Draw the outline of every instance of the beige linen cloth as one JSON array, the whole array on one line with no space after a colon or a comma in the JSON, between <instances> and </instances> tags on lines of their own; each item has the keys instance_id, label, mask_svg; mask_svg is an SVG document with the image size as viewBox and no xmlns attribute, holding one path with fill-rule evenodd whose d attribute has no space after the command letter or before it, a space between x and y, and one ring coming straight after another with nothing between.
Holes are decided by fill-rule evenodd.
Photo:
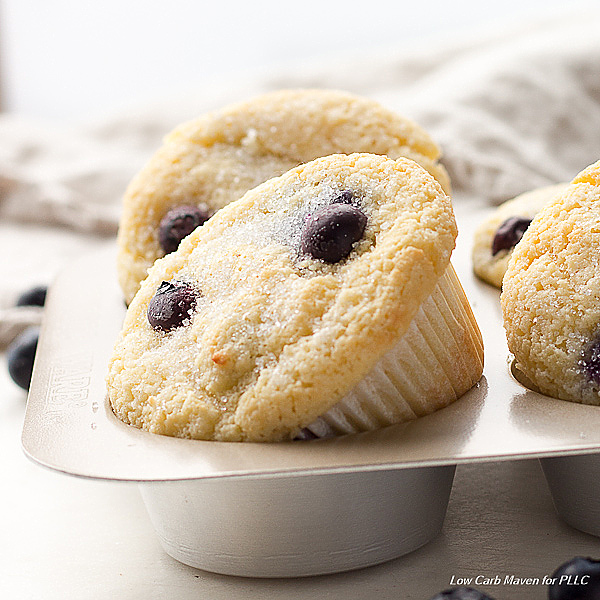
<instances>
[{"instance_id":1,"label":"beige linen cloth","mask_svg":"<svg viewBox=\"0 0 600 600\"><path fill-rule=\"evenodd\" d=\"M0 120L0 350L25 326L39 322L41 310L14 307L15 297L31 285L49 282L64 263L103 242L110 242L117 229L121 198L128 181L156 149L165 133L178 123L225 104L275 89L297 87L321 87L342 89L373 98L424 126L444 150L444 163L450 173L456 202L469 201L494 204L534 187L567 180L600 157L600 11L590 9L559 20L525 24L512 30L409 47L403 45L356 58L299 66L294 69L184 93L175 98L143 106L83 128L55 128L6 114Z\"/></svg>"}]
</instances>

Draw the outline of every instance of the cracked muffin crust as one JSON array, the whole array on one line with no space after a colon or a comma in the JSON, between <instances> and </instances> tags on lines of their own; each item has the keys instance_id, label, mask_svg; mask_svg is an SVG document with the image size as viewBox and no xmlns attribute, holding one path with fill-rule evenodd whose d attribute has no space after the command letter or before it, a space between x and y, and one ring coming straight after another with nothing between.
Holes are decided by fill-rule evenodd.
<instances>
[{"instance_id":1,"label":"cracked muffin crust","mask_svg":"<svg viewBox=\"0 0 600 600\"><path fill-rule=\"evenodd\" d=\"M118 276L126 301L130 302L154 261L177 248L181 239L223 207L257 185L298 165L329 154L362 152L411 158L423 166L449 191L449 177L439 161L440 151L428 134L416 124L386 109L374 101L338 91L309 89L274 92L212 112L180 126L167 136L163 145L130 184L125 194L118 238Z\"/></svg>"}]
</instances>

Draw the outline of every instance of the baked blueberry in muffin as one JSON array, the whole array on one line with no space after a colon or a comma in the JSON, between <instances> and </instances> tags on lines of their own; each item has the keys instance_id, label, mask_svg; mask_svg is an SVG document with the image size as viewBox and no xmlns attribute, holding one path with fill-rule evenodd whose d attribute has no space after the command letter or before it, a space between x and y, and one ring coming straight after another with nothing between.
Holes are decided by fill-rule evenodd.
<instances>
[{"instance_id":1,"label":"baked blueberry in muffin","mask_svg":"<svg viewBox=\"0 0 600 600\"><path fill-rule=\"evenodd\" d=\"M477 228L474 235L472 253L473 270L480 279L500 289L506 269L514 248L520 240L534 217L552 198L565 189L566 184L556 184L527 192L503 203L484 221Z\"/></svg>"}]
</instances>

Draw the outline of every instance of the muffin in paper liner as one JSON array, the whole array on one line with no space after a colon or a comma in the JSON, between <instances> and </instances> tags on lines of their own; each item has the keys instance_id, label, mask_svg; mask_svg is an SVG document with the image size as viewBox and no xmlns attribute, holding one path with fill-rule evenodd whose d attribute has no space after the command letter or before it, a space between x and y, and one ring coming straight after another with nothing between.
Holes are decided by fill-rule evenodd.
<instances>
[{"instance_id":1,"label":"muffin in paper liner","mask_svg":"<svg viewBox=\"0 0 600 600\"><path fill-rule=\"evenodd\" d=\"M184 240L179 249L156 263L129 308L109 366L108 387L112 409L121 420L154 433L196 439L265 442L288 440L315 422L316 435L361 431L411 419L447 405L476 383L482 373L481 340L464 294L449 263L457 232L451 201L436 180L416 162L402 158L395 160L373 154L336 155L317 159L258 186L223 209Z\"/></svg>"},{"instance_id":2,"label":"muffin in paper liner","mask_svg":"<svg viewBox=\"0 0 600 600\"><path fill-rule=\"evenodd\" d=\"M325 437L371 430L412 420L447 406L465 393L480 379L483 369L483 342L480 331L465 293L453 267L450 263L432 293L422 304L405 334L378 362L365 378L332 408L308 426L300 434L298 438Z\"/></svg>"}]
</instances>

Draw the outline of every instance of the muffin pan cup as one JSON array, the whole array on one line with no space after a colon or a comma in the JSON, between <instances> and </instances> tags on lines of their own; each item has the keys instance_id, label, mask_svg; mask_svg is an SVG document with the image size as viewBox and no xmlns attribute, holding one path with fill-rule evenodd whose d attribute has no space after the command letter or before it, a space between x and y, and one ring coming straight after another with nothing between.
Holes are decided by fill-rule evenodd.
<instances>
[{"instance_id":1,"label":"muffin pan cup","mask_svg":"<svg viewBox=\"0 0 600 600\"><path fill-rule=\"evenodd\" d=\"M501 319L498 290L476 280L471 274L470 245L474 228L488 213L465 201L456 205L461 236L452 260L481 329L485 348L485 372L480 382L450 406L410 422L373 431L325 439L276 443L233 443L186 440L151 434L126 425L114 416L106 399L105 379L108 361L126 309L115 278L115 245L75 261L59 276L49 291L21 439L26 455L39 464L72 475L116 481L138 482L151 519L166 551L182 562L208 570L235 575L277 577L332 573L374 564L405 554L433 539L442 524L456 464L540 457L559 513L575 527L600 535L600 511L594 508L600 446L600 408L556 400L533 391L513 377ZM578 498L590 497L590 502L579 509Z\"/></svg>"},{"instance_id":2,"label":"muffin pan cup","mask_svg":"<svg viewBox=\"0 0 600 600\"><path fill-rule=\"evenodd\" d=\"M125 310L119 291L99 274L111 272L115 253L112 248L77 262L60 276L50 290L28 402L23 441L25 452L38 463L73 475L111 480L137 482L158 538L168 554L187 565L222 574L258 577L291 577L333 573L377 564L413 551L437 535L442 528L455 470L454 464L408 468L391 467L367 456L366 460L356 460L371 442L360 435L334 439L266 444L210 442L178 439L148 433L121 423L112 412L105 391L105 371ZM361 444L346 443L354 436ZM355 457L348 463L348 448Z\"/></svg>"},{"instance_id":3,"label":"muffin pan cup","mask_svg":"<svg viewBox=\"0 0 600 600\"><path fill-rule=\"evenodd\" d=\"M221 574L255 577L288 577L334 573L377 564L403 555L421 546L437 535L442 527L454 476L455 466L445 466L384 471L347 472L311 475L276 475L269 477L237 477L140 484L142 496L162 546L170 556L188 565Z\"/></svg>"},{"instance_id":4,"label":"muffin pan cup","mask_svg":"<svg viewBox=\"0 0 600 600\"><path fill-rule=\"evenodd\" d=\"M600 537L600 455L596 454L575 456L565 456L539 459L552 496L554 505L558 514L566 523L579 530Z\"/></svg>"},{"instance_id":5,"label":"muffin pan cup","mask_svg":"<svg viewBox=\"0 0 600 600\"><path fill-rule=\"evenodd\" d=\"M579 530L600 537L600 454L594 453L586 454L558 456L538 459L550 491L556 512L566 523ZM531 390L538 392L537 388L517 366L515 360L511 365L511 373L522 385Z\"/></svg>"}]
</instances>

